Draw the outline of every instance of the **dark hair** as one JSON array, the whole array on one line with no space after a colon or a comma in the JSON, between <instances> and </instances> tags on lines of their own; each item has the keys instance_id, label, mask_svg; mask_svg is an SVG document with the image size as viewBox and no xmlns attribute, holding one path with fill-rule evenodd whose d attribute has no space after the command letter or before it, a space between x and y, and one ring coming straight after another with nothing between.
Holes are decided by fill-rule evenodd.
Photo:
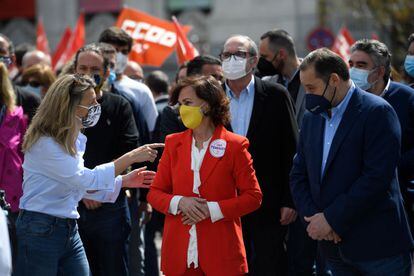
<instances>
[{"instance_id":1,"label":"dark hair","mask_svg":"<svg viewBox=\"0 0 414 276\"><path fill-rule=\"evenodd\" d=\"M1 33L0 32L0 37L1 37L5 40L6 40L9 45L8 50L10 56L14 54L15 52L14 45L12 41L5 35Z\"/></svg>"},{"instance_id":2,"label":"dark hair","mask_svg":"<svg viewBox=\"0 0 414 276\"><path fill-rule=\"evenodd\" d=\"M391 71L391 55L386 45L378 40L368 39L361 39L354 43L351 47L351 53L358 51L362 51L369 55L373 61L375 67L384 66L385 69L384 80L386 83L390 77Z\"/></svg>"},{"instance_id":3,"label":"dark hair","mask_svg":"<svg viewBox=\"0 0 414 276\"><path fill-rule=\"evenodd\" d=\"M209 109L206 116L210 117L214 125L227 125L230 121L229 101L219 81L218 81L212 76L192 76L179 81L177 85L173 88L170 101L171 105L177 105L179 96L183 88L188 87L192 87L196 93L197 97L208 103Z\"/></svg>"},{"instance_id":4,"label":"dark hair","mask_svg":"<svg viewBox=\"0 0 414 276\"><path fill-rule=\"evenodd\" d=\"M158 94L166 94L168 93L169 81L168 77L164 72L157 70L152 72L145 78L145 83L150 89L153 93Z\"/></svg>"},{"instance_id":5,"label":"dark hair","mask_svg":"<svg viewBox=\"0 0 414 276\"><path fill-rule=\"evenodd\" d=\"M106 29L101 33L98 41L100 42L104 42L110 44L120 46L128 46L128 52L130 52L132 48L133 40L131 36L123 30L117 27L111 27Z\"/></svg>"},{"instance_id":6,"label":"dark hair","mask_svg":"<svg viewBox=\"0 0 414 276\"><path fill-rule=\"evenodd\" d=\"M27 43L22 43L18 45L17 45L15 49L16 65L19 67L23 66L22 65L23 56L28 52L30 52L34 50L36 50L36 48L34 45Z\"/></svg>"},{"instance_id":7,"label":"dark hair","mask_svg":"<svg viewBox=\"0 0 414 276\"><path fill-rule=\"evenodd\" d=\"M338 55L330 50L326 48L320 48L309 53L304 59L299 67L299 71L303 71L309 68L307 67L313 66L315 71L315 75L319 78L323 80L324 82L328 82L331 74L335 73L338 74L341 79L345 81L350 79L348 67L344 60Z\"/></svg>"},{"instance_id":8,"label":"dark hair","mask_svg":"<svg viewBox=\"0 0 414 276\"><path fill-rule=\"evenodd\" d=\"M208 55L202 55L196 57L187 63L187 77L191 76L198 75L202 74L202 67L205 65L220 65L221 67L221 62L218 58Z\"/></svg>"},{"instance_id":9,"label":"dark hair","mask_svg":"<svg viewBox=\"0 0 414 276\"><path fill-rule=\"evenodd\" d=\"M97 54L103 58L103 70L105 73L108 69L109 61L102 49L98 44L92 43L91 44L87 44L87 45L83 47L78 50L75 56L74 63L74 70L76 71L78 60L80 53L87 52L93 52Z\"/></svg>"},{"instance_id":10,"label":"dark hair","mask_svg":"<svg viewBox=\"0 0 414 276\"><path fill-rule=\"evenodd\" d=\"M260 38L262 40L268 38L269 42L269 47L272 52L275 53L281 48L285 49L288 52L289 56L295 57L296 56L296 52L293 39L289 34L287 31L280 29L275 29L267 32L263 34Z\"/></svg>"},{"instance_id":11,"label":"dark hair","mask_svg":"<svg viewBox=\"0 0 414 276\"><path fill-rule=\"evenodd\" d=\"M410 44L414 42L414 33L413 33L409 35L408 40L408 46L409 48Z\"/></svg>"}]
</instances>

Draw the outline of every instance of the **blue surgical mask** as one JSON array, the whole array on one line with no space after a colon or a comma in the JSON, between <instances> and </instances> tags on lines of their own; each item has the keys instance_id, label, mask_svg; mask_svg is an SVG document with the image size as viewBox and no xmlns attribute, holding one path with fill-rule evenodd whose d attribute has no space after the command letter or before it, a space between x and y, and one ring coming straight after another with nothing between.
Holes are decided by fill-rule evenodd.
<instances>
[{"instance_id":1,"label":"blue surgical mask","mask_svg":"<svg viewBox=\"0 0 414 276\"><path fill-rule=\"evenodd\" d=\"M305 99L306 109L312 113L316 115L320 114L320 113L328 111L332 106L332 101L336 93L336 86L331 100L331 101L330 101L323 96L325 95L328 85L328 83L327 83L324 90L322 95L306 94Z\"/></svg>"},{"instance_id":2,"label":"blue surgical mask","mask_svg":"<svg viewBox=\"0 0 414 276\"><path fill-rule=\"evenodd\" d=\"M368 80L369 75L375 70L377 69L375 68L371 70L359 69L360 68L351 67L349 71L350 77L351 79L355 84L357 86L361 89L365 90L369 90L378 80L372 83L369 83Z\"/></svg>"},{"instance_id":3,"label":"blue surgical mask","mask_svg":"<svg viewBox=\"0 0 414 276\"><path fill-rule=\"evenodd\" d=\"M41 96L41 92L42 86L35 87L30 85L29 83L28 85L21 87L26 91L31 92L39 96L40 98Z\"/></svg>"},{"instance_id":4,"label":"blue surgical mask","mask_svg":"<svg viewBox=\"0 0 414 276\"><path fill-rule=\"evenodd\" d=\"M414 78L414 55L407 55L405 59L404 66L405 70L408 74L410 76L413 78Z\"/></svg>"},{"instance_id":5,"label":"blue surgical mask","mask_svg":"<svg viewBox=\"0 0 414 276\"><path fill-rule=\"evenodd\" d=\"M116 78L116 74L115 71L111 70L110 69L110 73L109 76L107 80L109 84L110 85L111 85L115 82Z\"/></svg>"}]
</instances>

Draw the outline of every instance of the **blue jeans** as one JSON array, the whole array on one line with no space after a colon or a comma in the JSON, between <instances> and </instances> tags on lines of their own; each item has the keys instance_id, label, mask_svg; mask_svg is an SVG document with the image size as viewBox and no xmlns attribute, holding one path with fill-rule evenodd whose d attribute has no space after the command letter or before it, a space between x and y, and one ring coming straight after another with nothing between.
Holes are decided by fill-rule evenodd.
<instances>
[{"instance_id":1,"label":"blue jeans","mask_svg":"<svg viewBox=\"0 0 414 276\"><path fill-rule=\"evenodd\" d=\"M130 259L129 268L129 272L130 276L142 276L146 275L145 270L145 250L144 237L145 225L142 225L142 217L138 217L138 208L139 202L138 198L139 190L137 194L133 194L131 202L129 202L129 206L131 219L131 225L132 225L130 237L129 251L128 254Z\"/></svg>"},{"instance_id":2,"label":"blue jeans","mask_svg":"<svg viewBox=\"0 0 414 276\"><path fill-rule=\"evenodd\" d=\"M402 254L371 261L352 261L345 257L338 246L332 246L327 250L327 246L322 246L321 250L326 259L328 268L331 270L333 276L357 276L361 275L368 276L409 276L411 272L412 262L411 253L407 252Z\"/></svg>"},{"instance_id":3,"label":"blue jeans","mask_svg":"<svg viewBox=\"0 0 414 276\"><path fill-rule=\"evenodd\" d=\"M88 210L81 203L78 209L80 216L78 222L80 235L83 242L90 266L91 271L93 276L128 276L128 254L127 254L130 230L130 218L125 196L121 193L115 203L103 203L102 206L95 210Z\"/></svg>"},{"instance_id":4,"label":"blue jeans","mask_svg":"<svg viewBox=\"0 0 414 276\"><path fill-rule=\"evenodd\" d=\"M22 210L17 220L16 225L17 239L18 243L17 264L13 275L18 276L41 276L70 275L85 276L89 275L89 268L88 263L82 242L79 236L76 220L72 219L64 219L41 213Z\"/></svg>"}]
</instances>

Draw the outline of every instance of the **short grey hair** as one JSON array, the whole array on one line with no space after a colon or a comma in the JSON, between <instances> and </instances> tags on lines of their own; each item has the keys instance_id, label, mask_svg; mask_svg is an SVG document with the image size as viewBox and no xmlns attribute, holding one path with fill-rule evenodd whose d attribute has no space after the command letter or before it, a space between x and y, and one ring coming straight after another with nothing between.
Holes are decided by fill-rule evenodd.
<instances>
[{"instance_id":1,"label":"short grey hair","mask_svg":"<svg viewBox=\"0 0 414 276\"><path fill-rule=\"evenodd\" d=\"M235 38L239 38L248 42L248 51L251 56L258 56L258 48L256 44L250 37L244 35L236 34L238 35L233 35L229 37L226 41L224 45L226 45L230 39Z\"/></svg>"},{"instance_id":2,"label":"short grey hair","mask_svg":"<svg viewBox=\"0 0 414 276\"><path fill-rule=\"evenodd\" d=\"M385 69L384 80L386 83L390 77L391 73L391 54L389 51L387 46L383 43L377 40L371 39L361 39L354 43L351 48L351 53L358 51L362 51L369 55L373 61L375 67L384 66Z\"/></svg>"}]
</instances>

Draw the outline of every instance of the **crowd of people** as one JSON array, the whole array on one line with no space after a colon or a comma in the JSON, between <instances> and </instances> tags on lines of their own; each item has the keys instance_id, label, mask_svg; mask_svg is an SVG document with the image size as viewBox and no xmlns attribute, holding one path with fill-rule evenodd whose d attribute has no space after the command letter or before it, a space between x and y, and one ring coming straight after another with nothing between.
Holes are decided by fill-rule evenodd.
<instances>
[{"instance_id":1,"label":"crowd of people","mask_svg":"<svg viewBox=\"0 0 414 276\"><path fill-rule=\"evenodd\" d=\"M7 217L0 211L0 275L149 275L224 275L410 275L412 266L414 215L414 33L409 36L402 80L391 67L391 53L385 44L377 40L362 39L352 44L349 60L345 61L337 54L325 48L318 49L301 58L296 53L294 41L288 32L278 29L267 31L260 38L259 46L248 36L234 35L227 38L219 56L201 55L180 66L173 81L161 69L146 74L138 63L127 60L134 40L121 28L111 27L101 33L98 40L79 49L71 61L57 72L51 69L51 58L28 44L15 46L7 36L0 34L0 190L4 190ZM156 232L162 235L161 268L155 243Z\"/></svg>"}]
</instances>

